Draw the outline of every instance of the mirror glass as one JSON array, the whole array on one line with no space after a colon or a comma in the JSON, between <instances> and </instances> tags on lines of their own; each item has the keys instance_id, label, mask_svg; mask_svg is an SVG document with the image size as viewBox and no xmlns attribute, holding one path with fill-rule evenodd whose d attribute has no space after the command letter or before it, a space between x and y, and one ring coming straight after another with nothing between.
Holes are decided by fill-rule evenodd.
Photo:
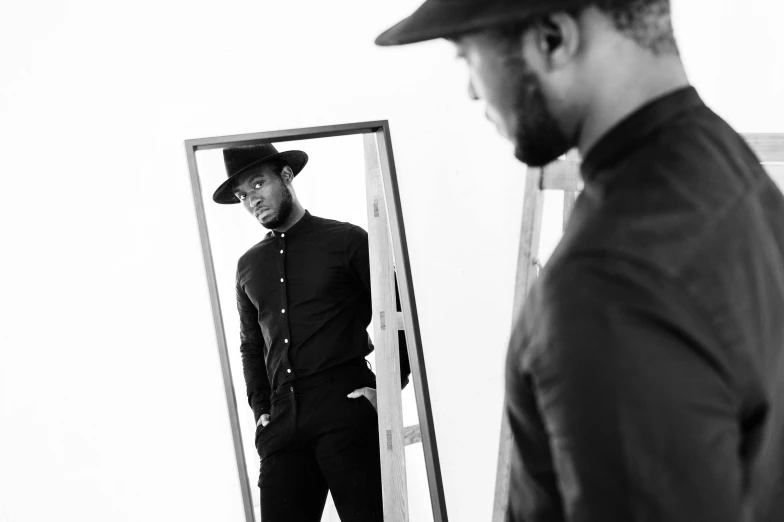
<instances>
[{"instance_id":1,"label":"mirror glass","mask_svg":"<svg viewBox=\"0 0 784 522\"><path fill-rule=\"evenodd\" d=\"M223 205L213 202L212 197L214 191L227 177L222 148L196 151L196 158L226 340L248 475L256 520L260 520L258 480L260 459L254 444L256 421L247 400L240 353L239 320L235 295L235 277L238 259L250 248L264 238L268 231L241 204ZM362 134L274 143L277 151L302 150L308 154L308 162L293 182L299 201L314 216L352 223L367 230L367 212L365 192L365 166ZM430 503L424 457L421 442L406 447L406 460L410 520L433 520ZM403 424L407 426L419 424L412 379L403 391ZM340 520L329 495L322 520L331 522ZM373 353L366 357L374 371L376 367ZM372 323L367 330L372 340L373 334Z\"/></svg>"}]
</instances>

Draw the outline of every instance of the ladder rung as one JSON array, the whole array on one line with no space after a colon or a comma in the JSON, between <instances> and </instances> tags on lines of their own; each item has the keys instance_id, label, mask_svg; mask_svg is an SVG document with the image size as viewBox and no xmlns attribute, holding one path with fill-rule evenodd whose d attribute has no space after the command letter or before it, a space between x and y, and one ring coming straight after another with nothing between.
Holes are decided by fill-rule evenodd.
<instances>
[{"instance_id":1,"label":"ladder rung","mask_svg":"<svg viewBox=\"0 0 784 522\"><path fill-rule=\"evenodd\" d=\"M573 191L581 191L583 187L583 182L580 175L579 163L571 160L556 160L556 161L544 167L542 174L542 189Z\"/></svg>"},{"instance_id":2,"label":"ladder rung","mask_svg":"<svg viewBox=\"0 0 784 522\"><path fill-rule=\"evenodd\" d=\"M417 443L422 441L421 431L419 425L414 425L412 426L404 427L403 432L404 446L406 446Z\"/></svg>"},{"instance_id":3,"label":"ladder rung","mask_svg":"<svg viewBox=\"0 0 784 522\"><path fill-rule=\"evenodd\" d=\"M784 162L784 135L780 134L762 133L755 133L753 134L744 134L743 136L760 160L762 162Z\"/></svg>"},{"instance_id":4,"label":"ladder rung","mask_svg":"<svg viewBox=\"0 0 784 522\"><path fill-rule=\"evenodd\" d=\"M397 315L397 329L400 330L405 330L403 313L401 312L397 312L396 317Z\"/></svg>"}]
</instances>

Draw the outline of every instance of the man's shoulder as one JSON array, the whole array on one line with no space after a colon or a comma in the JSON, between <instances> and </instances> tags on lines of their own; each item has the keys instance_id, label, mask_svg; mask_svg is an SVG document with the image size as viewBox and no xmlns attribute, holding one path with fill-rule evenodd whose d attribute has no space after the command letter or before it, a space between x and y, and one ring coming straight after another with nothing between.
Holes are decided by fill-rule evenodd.
<instances>
[{"instance_id":1,"label":"man's shoulder","mask_svg":"<svg viewBox=\"0 0 784 522\"><path fill-rule=\"evenodd\" d=\"M724 120L704 105L685 112L654 132L619 166L624 175L615 177L617 181L611 184L611 188L626 194L633 190L655 193L666 193L679 203L704 208L708 206L715 209L733 204L737 199L752 192L756 180L765 174L757 157L745 139Z\"/></svg>"},{"instance_id":2,"label":"man's shoulder","mask_svg":"<svg viewBox=\"0 0 784 522\"><path fill-rule=\"evenodd\" d=\"M249 260L258 258L258 256L262 256L271 251L274 246L274 237L269 231L260 241L249 248L238 258L238 266L241 266L249 261Z\"/></svg>"},{"instance_id":3,"label":"man's shoulder","mask_svg":"<svg viewBox=\"0 0 784 522\"><path fill-rule=\"evenodd\" d=\"M367 235L367 232L361 227L352 223L318 216L311 216L313 227L320 232L333 232L339 234L347 234L355 236Z\"/></svg>"},{"instance_id":4,"label":"man's shoulder","mask_svg":"<svg viewBox=\"0 0 784 522\"><path fill-rule=\"evenodd\" d=\"M651 148L655 153L653 166L660 165L666 167L665 173L670 173L679 166L692 172L694 176L707 178L711 180L729 182L737 187L739 178L748 179L756 174L760 162L743 136L707 106L703 106L683 115L661 130ZM718 173L729 176L729 179L716 179Z\"/></svg>"},{"instance_id":5,"label":"man's shoulder","mask_svg":"<svg viewBox=\"0 0 784 522\"><path fill-rule=\"evenodd\" d=\"M607 179L586 187L573 212L574 222L568 225L563 250L629 258L656 268L675 277L725 243L732 232L721 224L725 222L745 220L739 202L754 197L758 179L765 173L751 150L740 135L706 107L701 107L696 115L687 115L663 129L626 161L610 169L615 171Z\"/></svg>"}]
</instances>

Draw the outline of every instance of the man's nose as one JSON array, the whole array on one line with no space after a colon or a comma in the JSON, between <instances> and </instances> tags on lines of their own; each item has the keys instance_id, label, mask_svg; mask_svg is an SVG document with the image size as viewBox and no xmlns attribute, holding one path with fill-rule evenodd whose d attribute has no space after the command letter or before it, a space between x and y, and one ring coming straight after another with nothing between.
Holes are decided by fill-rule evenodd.
<instances>
[{"instance_id":1,"label":"man's nose","mask_svg":"<svg viewBox=\"0 0 784 522\"><path fill-rule=\"evenodd\" d=\"M255 208L261 201L261 197L257 194L255 192L251 192L248 196L249 201L249 205L253 208Z\"/></svg>"},{"instance_id":2,"label":"man's nose","mask_svg":"<svg viewBox=\"0 0 784 522\"><path fill-rule=\"evenodd\" d=\"M479 98L474 88L473 84L469 79L468 86L468 95L471 100L479 100Z\"/></svg>"}]
</instances>

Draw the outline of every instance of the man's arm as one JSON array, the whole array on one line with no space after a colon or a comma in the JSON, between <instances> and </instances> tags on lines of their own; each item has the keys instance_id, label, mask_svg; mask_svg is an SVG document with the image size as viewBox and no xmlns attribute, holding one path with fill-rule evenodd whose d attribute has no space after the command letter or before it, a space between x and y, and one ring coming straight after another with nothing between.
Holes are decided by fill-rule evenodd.
<instances>
[{"instance_id":1,"label":"man's arm","mask_svg":"<svg viewBox=\"0 0 784 522\"><path fill-rule=\"evenodd\" d=\"M695 303L669 280L621 261L573 261L550 272L528 299L526 321L515 330L507 364L507 401L514 442L509 505L511 521L630 522L647 520L728 522L742 520L742 482L736 400L720 350Z\"/></svg>"},{"instance_id":2,"label":"man's arm","mask_svg":"<svg viewBox=\"0 0 784 522\"><path fill-rule=\"evenodd\" d=\"M258 311L240 285L239 278L237 278L236 287L236 294L237 304L240 320L240 346L243 374L246 385L246 390L249 404L253 411L257 424L263 415L269 415L270 409L270 398L271 390L267 373L264 355L264 341L258 321Z\"/></svg>"},{"instance_id":3,"label":"man's arm","mask_svg":"<svg viewBox=\"0 0 784 522\"><path fill-rule=\"evenodd\" d=\"M352 235L353 239L349 259L351 269L357 277L362 283L369 295L372 294L371 289L369 262L369 254L368 233L359 227L356 227L358 232ZM405 388L409 381L409 377L411 372L406 341L405 332L399 329L398 334L399 355L401 370L401 388ZM397 277L395 274L395 286L397 311L402 311L398 289ZM368 338L369 348L373 346Z\"/></svg>"}]
</instances>

